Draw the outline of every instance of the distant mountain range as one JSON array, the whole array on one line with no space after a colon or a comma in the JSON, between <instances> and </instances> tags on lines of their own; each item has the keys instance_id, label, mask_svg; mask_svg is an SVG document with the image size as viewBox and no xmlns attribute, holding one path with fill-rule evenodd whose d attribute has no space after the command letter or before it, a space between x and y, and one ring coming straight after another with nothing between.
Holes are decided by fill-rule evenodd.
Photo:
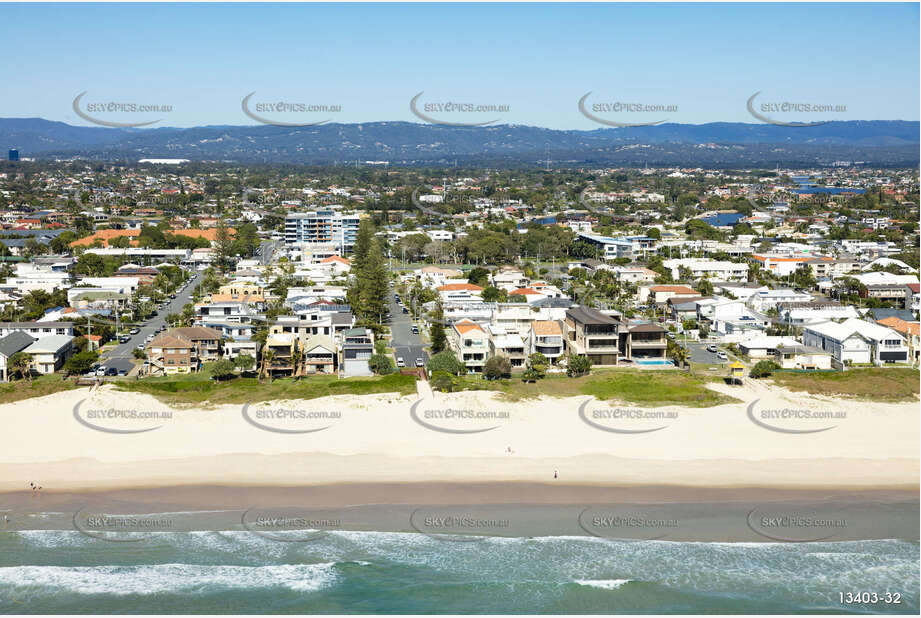
<instances>
[{"instance_id":1,"label":"distant mountain range","mask_svg":"<svg viewBox=\"0 0 921 618\"><path fill-rule=\"evenodd\" d=\"M400 122L381 122L293 127L262 125L132 129L76 126L37 118L0 118L0 148L18 148L21 156L42 159L79 156L92 159L134 161L140 158L161 157L208 161L324 164L387 161L395 165L445 165L453 163L491 165L543 165L548 155L553 165L694 165L718 167L822 165L841 160L887 166L913 166L919 163L919 121L839 121L813 127L793 127L742 123L676 124L583 131L546 129L519 125L458 127Z\"/></svg>"}]
</instances>

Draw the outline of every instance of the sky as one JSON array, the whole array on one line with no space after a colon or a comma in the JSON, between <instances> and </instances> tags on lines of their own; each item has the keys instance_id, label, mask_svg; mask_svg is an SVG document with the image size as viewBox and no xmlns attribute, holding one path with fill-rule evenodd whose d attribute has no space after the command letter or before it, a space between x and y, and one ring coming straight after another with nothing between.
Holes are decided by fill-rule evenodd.
<instances>
[{"instance_id":1,"label":"sky","mask_svg":"<svg viewBox=\"0 0 921 618\"><path fill-rule=\"evenodd\" d=\"M755 92L754 110L777 121L862 120L919 120L919 4L824 3L804 4L0 4L0 37L5 55L0 63L0 117L37 117L91 127L96 120L127 123L158 121L149 126L255 125L257 121L243 112L242 99L253 92L246 109L274 123L402 121L425 122L411 110L410 101L421 92L414 109L438 122L473 123L491 121L559 129L597 129L607 125L580 112L579 100L590 92L582 107L597 119L617 123L681 122L697 124L718 121L760 123L745 105ZM332 106L322 111L279 111L267 105L274 102ZM109 103L170 106L153 112L114 109ZM74 99L84 91L77 107L93 120L82 119L73 109ZM460 103L463 109L438 108L441 103ZM501 106L487 113L467 106ZM820 111L804 108L803 104L832 106ZM770 104L799 104L795 111Z\"/></svg>"}]
</instances>

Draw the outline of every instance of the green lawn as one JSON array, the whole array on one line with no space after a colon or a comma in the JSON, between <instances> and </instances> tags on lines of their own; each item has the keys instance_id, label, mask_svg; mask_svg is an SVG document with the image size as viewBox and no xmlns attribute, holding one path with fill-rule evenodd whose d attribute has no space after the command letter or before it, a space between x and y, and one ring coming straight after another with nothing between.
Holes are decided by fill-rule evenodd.
<instances>
[{"instance_id":1,"label":"green lawn","mask_svg":"<svg viewBox=\"0 0 921 618\"><path fill-rule=\"evenodd\" d=\"M911 368L867 368L865 369L851 369L847 371L795 373L791 372L775 372L770 378L777 384L791 390L826 396L840 396L884 402L910 401L917 400L919 395L919 371Z\"/></svg>"},{"instance_id":2,"label":"green lawn","mask_svg":"<svg viewBox=\"0 0 921 618\"><path fill-rule=\"evenodd\" d=\"M65 380L59 375L52 374L33 378L30 384L29 380L19 379L6 383L0 383L0 403L9 403L25 399L44 396L58 392L70 390L78 387L74 380Z\"/></svg>"},{"instance_id":3,"label":"green lawn","mask_svg":"<svg viewBox=\"0 0 921 618\"><path fill-rule=\"evenodd\" d=\"M196 374L121 381L117 383L118 389L151 394L165 403L217 405L277 400L313 399L329 395L391 393L396 393L401 396L416 393L415 377L396 374L380 377L362 377L339 379L334 376L311 376L300 379L284 378L261 383L255 378L239 378L218 382L213 381L203 373Z\"/></svg>"},{"instance_id":4,"label":"green lawn","mask_svg":"<svg viewBox=\"0 0 921 618\"><path fill-rule=\"evenodd\" d=\"M569 378L564 375L551 375L534 383L524 383L518 378L491 381L476 377L464 376L461 380L464 390L485 390L502 392L505 399L516 401L544 396L555 397L566 397L589 395L605 401L617 401L642 406L681 405L695 407L710 407L732 402L737 400L706 388L705 384L710 380L680 371L646 371L626 369L596 370L590 375L578 378Z\"/></svg>"}]
</instances>

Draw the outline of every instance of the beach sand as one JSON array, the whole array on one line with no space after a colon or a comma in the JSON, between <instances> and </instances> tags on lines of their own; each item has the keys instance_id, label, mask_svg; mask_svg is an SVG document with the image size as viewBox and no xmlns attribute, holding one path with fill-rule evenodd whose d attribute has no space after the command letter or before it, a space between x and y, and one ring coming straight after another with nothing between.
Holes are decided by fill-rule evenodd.
<instances>
[{"instance_id":1,"label":"beach sand","mask_svg":"<svg viewBox=\"0 0 921 618\"><path fill-rule=\"evenodd\" d=\"M0 406L0 492L24 490L30 481L42 484L46 492L188 485L291 486L355 483L507 482L613 486L670 485L689 487L742 487L864 489L917 489L919 480L919 411L917 403L884 404L810 397L759 384L755 390L719 385L713 387L743 401L710 408L665 407L641 409L598 402L587 397L508 402L489 392L438 394L433 400L391 395L339 396L310 400L209 408L172 408L147 395L121 392L109 386L92 392L81 389ZM802 418L807 413L824 413L828 418Z\"/></svg>"}]
</instances>

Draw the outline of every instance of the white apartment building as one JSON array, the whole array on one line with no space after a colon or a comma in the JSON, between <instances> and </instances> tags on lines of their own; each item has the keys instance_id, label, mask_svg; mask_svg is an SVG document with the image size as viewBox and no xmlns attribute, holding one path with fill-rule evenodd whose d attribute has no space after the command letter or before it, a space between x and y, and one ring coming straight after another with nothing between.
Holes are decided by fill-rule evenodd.
<instances>
[{"instance_id":1,"label":"white apartment building","mask_svg":"<svg viewBox=\"0 0 921 618\"><path fill-rule=\"evenodd\" d=\"M679 280L680 269L684 268L690 270L693 279L707 278L719 281L733 281L742 282L748 280L749 264L698 258L677 258L663 261L663 266L670 269L674 279Z\"/></svg>"}]
</instances>

